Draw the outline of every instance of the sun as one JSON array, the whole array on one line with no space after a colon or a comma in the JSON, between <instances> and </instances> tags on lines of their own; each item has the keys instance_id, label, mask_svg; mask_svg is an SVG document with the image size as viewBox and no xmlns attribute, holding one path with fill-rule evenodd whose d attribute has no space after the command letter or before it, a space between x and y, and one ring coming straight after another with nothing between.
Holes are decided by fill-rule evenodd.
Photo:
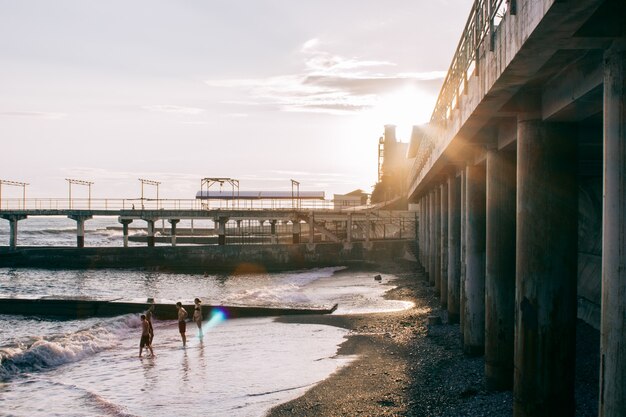
<instances>
[{"instance_id":1,"label":"sun","mask_svg":"<svg viewBox=\"0 0 626 417\"><path fill-rule=\"evenodd\" d=\"M386 124L391 124L396 125L399 140L407 141L410 136L411 132L413 126L428 122L432 113L436 98L435 96L428 94L414 87L409 87L379 95L376 99L374 105L369 109L362 113L368 124L376 124L380 129Z\"/></svg>"}]
</instances>

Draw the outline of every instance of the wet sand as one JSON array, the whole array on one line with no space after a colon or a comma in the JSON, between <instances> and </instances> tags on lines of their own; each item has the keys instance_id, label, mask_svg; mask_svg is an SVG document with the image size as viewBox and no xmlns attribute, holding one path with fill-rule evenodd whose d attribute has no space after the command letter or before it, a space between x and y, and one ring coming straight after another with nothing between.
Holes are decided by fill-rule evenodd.
<instances>
[{"instance_id":1,"label":"wet sand","mask_svg":"<svg viewBox=\"0 0 626 417\"><path fill-rule=\"evenodd\" d=\"M328 324L351 330L349 338L340 346L339 355L358 355L357 359L308 391L303 396L274 408L267 415L272 417L295 416L484 416L504 417L512 416L512 391L490 392L484 388L484 357L471 358L463 355L458 325L446 325L446 313L439 308L440 303L414 264L405 263L383 266L380 270L400 277L392 283L398 287L387 292L387 299L414 301L415 307L400 312L342 316L282 317L281 321L290 322ZM577 339L576 416L597 416L599 332L579 321ZM443 325L427 325L427 316L439 314L445 320Z\"/></svg>"}]
</instances>

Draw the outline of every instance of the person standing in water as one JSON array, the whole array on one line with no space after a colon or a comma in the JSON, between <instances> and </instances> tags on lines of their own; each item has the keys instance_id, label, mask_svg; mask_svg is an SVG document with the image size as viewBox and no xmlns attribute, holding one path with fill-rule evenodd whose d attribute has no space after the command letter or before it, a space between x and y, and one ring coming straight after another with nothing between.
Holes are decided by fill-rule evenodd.
<instances>
[{"instance_id":1,"label":"person standing in water","mask_svg":"<svg viewBox=\"0 0 626 417\"><path fill-rule=\"evenodd\" d=\"M198 330L198 337L202 338L203 336L202 325L202 318L203 320L202 313L201 301L199 298L195 298L194 301L195 306L194 307L193 321L197 324Z\"/></svg>"},{"instance_id":2,"label":"person standing in water","mask_svg":"<svg viewBox=\"0 0 626 417\"><path fill-rule=\"evenodd\" d=\"M149 325L145 315L141 315L141 320L142 332L140 342L139 357L142 357L143 348L146 347L150 352L152 357L156 356L153 351L152 347L149 341L150 339L149 329Z\"/></svg>"},{"instance_id":3,"label":"person standing in water","mask_svg":"<svg viewBox=\"0 0 626 417\"><path fill-rule=\"evenodd\" d=\"M184 307L182 307L182 303L180 301L176 303L176 307L178 311L178 324L179 330L183 343L183 347L187 346L186 345L186 320L188 316L188 314Z\"/></svg>"},{"instance_id":4,"label":"person standing in water","mask_svg":"<svg viewBox=\"0 0 626 417\"><path fill-rule=\"evenodd\" d=\"M153 301L146 313L146 321L148 322L149 326L149 345L152 346L152 343L154 335L153 325L152 321L153 313L155 308L154 301Z\"/></svg>"}]
</instances>

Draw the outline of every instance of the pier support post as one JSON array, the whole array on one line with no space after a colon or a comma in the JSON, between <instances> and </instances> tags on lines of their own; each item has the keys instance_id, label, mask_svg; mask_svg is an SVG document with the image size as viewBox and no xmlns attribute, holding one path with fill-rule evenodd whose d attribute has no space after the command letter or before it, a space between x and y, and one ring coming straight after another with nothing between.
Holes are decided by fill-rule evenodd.
<instances>
[{"instance_id":1,"label":"pier support post","mask_svg":"<svg viewBox=\"0 0 626 417\"><path fill-rule=\"evenodd\" d=\"M93 216L83 215L68 215L68 219L69 218L76 221L77 225L77 248L84 248L84 225L85 221L91 219Z\"/></svg>"},{"instance_id":2,"label":"pier support post","mask_svg":"<svg viewBox=\"0 0 626 417\"><path fill-rule=\"evenodd\" d=\"M171 243L172 247L176 247L176 231L177 225L180 221L180 219L168 219L168 221L171 225L171 234L170 232L171 238Z\"/></svg>"},{"instance_id":3,"label":"pier support post","mask_svg":"<svg viewBox=\"0 0 626 417\"><path fill-rule=\"evenodd\" d=\"M296 219L297 220L292 220L292 240L293 244L300 244L301 226L300 220Z\"/></svg>"},{"instance_id":4,"label":"pier support post","mask_svg":"<svg viewBox=\"0 0 626 417\"><path fill-rule=\"evenodd\" d=\"M222 217L220 217L214 221L217 226L218 242L218 246L222 246L226 244L226 224L228 220L229 219Z\"/></svg>"},{"instance_id":5,"label":"pier support post","mask_svg":"<svg viewBox=\"0 0 626 417\"><path fill-rule=\"evenodd\" d=\"M154 219L143 219L147 224L147 246L150 247L154 247L155 245L155 229L154 225L156 220Z\"/></svg>"},{"instance_id":6,"label":"pier support post","mask_svg":"<svg viewBox=\"0 0 626 417\"><path fill-rule=\"evenodd\" d=\"M434 263L433 261L434 269L434 278L435 296L439 298L441 290L441 254L440 239L441 217L441 192L439 186L435 186L433 194L434 201L433 222L433 245Z\"/></svg>"},{"instance_id":7,"label":"pier support post","mask_svg":"<svg viewBox=\"0 0 626 417\"><path fill-rule=\"evenodd\" d=\"M352 213L348 213L347 215L346 228L346 240L349 245L352 241Z\"/></svg>"},{"instance_id":8,"label":"pier support post","mask_svg":"<svg viewBox=\"0 0 626 417\"><path fill-rule=\"evenodd\" d=\"M119 219L118 217L118 222L122 224L123 236L123 245L124 247L128 247L129 237L128 239L129 233L129 224L133 222L133 220L131 219Z\"/></svg>"},{"instance_id":9,"label":"pier support post","mask_svg":"<svg viewBox=\"0 0 626 417\"><path fill-rule=\"evenodd\" d=\"M314 230L314 221L315 223L313 211L311 211L310 210L308 219L309 235L309 244L313 244L314 242L314 235L315 231Z\"/></svg>"},{"instance_id":10,"label":"pier support post","mask_svg":"<svg viewBox=\"0 0 626 417\"><path fill-rule=\"evenodd\" d=\"M574 416L574 403L575 335L577 315L576 291L577 287L577 223L578 205L577 182L577 150L576 131L566 124L546 123L536 119L524 119L518 115L517 132L516 284L514 387L514 417L547 416Z\"/></svg>"},{"instance_id":11,"label":"pier support post","mask_svg":"<svg viewBox=\"0 0 626 417\"><path fill-rule=\"evenodd\" d=\"M276 220L270 220L270 227L271 243L273 244L277 244L278 242L278 238L276 232Z\"/></svg>"},{"instance_id":12,"label":"pier support post","mask_svg":"<svg viewBox=\"0 0 626 417\"><path fill-rule=\"evenodd\" d=\"M424 236L424 227L426 222L425 215L425 200L424 196L421 196L419 204L419 261L426 272L425 262L425 258L424 253L426 246Z\"/></svg>"},{"instance_id":13,"label":"pier support post","mask_svg":"<svg viewBox=\"0 0 626 417\"><path fill-rule=\"evenodd\" d=\"M515 235L516 171L514 154L490 150L487 154L486 183L486 251L485 286L485 366L486 388L492 390L510 390L513 386L514 330L515 294Z\"/></svg>"},{"instance_id":14,"label":"pier support post","mask_svg":"<svg viewBox=\"0 0 626 417\"><path fill-rule=\"evenodd\" d=\"M623 298L626 294L626 52L623 46L619 49L608 51L605 57L604 80L604 184L603 229L601 329L600 355L601 359L599 417L614 417L626 415L626 302Z\"/></svg>"},{"instance_id":15,"label":"pier support post","mask_svg":"<svg viewBox=\"0 0 626 417\"><path fill-rule=\"evenodd\" d=\"M440 187L440 233L439 237L440 259L440 300L442 308L447 309L448 287L448 185L445 181Z\"/></svg>"},{"instance_id":16,"label":"pier support post","mask_svg":"<svg viewBox=\"0 0 626 417\"><path fill-rule=\"evenodd\" d=\"M448 179L448 264L447 270L448 274L448 282L447 286L448 294L447 304L448 314L448 323L455 324L459 322L460 306L460 222L461 218L460 213L460 187L455 175L451 175Z\"/></svg>"},{"instance_id":17,"label":"pier support post","mask_svg":"<svg viewBox=\"0 0 626 417\"><path fill-rule=\"evenodd\" d=\"M9 246L10 250L15 250L17 246L18 222L20 220L26 219L28 217L25 215L4 215L0 217L8 221L10 225L10 231Z\"/></svg>"},{"instance_id":18,"label":"pier support post","mask_svg":"<svg viewBox=\"0 0 626 417\"><path fill-rule=\"evenodd\" d=\"M428 230L429 252L429 285L434 287L436 278L436 264L437 256L436 258L435 219L435 193L432 189L429 194L429 223Z\"/></svg>"},{"instance_id":19,"label":"pier support post","mask_svg":"<svg viewBox=\"0 0 626 417\"><path fill-rule=\"evenodd\" d=\"M460 171L460 254L460 284L459 288L460 292L459 297L459 310L460 314L459 318L461 339L461 343L464 344L464 327L465 325L464 316L466 300L465 288L466 274L466 235L467 213L467 180L466 169L465 165Z\"/></svg>"},{"instance_id":20,"label":"pier support post","mask_svg":"<svg viewBox=\"0 0 626 417\"><path fill-rule=\"evenodd\" d=\"M466 246L466 270L465 289L466 301L464 315L464 352L468 355L482 355L484 351L485 317L485 198L485 170L484 166L473 165L466 168L467 181L466 190L467 197Z\"/></svg>"}]
</instances>

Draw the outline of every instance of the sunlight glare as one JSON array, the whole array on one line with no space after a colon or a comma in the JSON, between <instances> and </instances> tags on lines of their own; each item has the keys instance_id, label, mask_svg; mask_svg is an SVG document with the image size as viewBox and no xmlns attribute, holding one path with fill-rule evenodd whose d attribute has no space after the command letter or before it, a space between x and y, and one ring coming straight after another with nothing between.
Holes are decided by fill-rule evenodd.
<instances>
[{"instance_id":1,"label":"sunlight glare","mask_svg":"<svg viewBox=\"0 0 626 417\"><path fill-rule=\"evenodd\" d=\"M429 121L435 103L436 97L425 93L417 88L413 87L409 87L379 96L374 106L362 114L368 124L375 124L380 131L386 123L396 125L397 136L399 140L405 142L409 140L413 126L425 123Z\"/></svg>"}]
</instances>

